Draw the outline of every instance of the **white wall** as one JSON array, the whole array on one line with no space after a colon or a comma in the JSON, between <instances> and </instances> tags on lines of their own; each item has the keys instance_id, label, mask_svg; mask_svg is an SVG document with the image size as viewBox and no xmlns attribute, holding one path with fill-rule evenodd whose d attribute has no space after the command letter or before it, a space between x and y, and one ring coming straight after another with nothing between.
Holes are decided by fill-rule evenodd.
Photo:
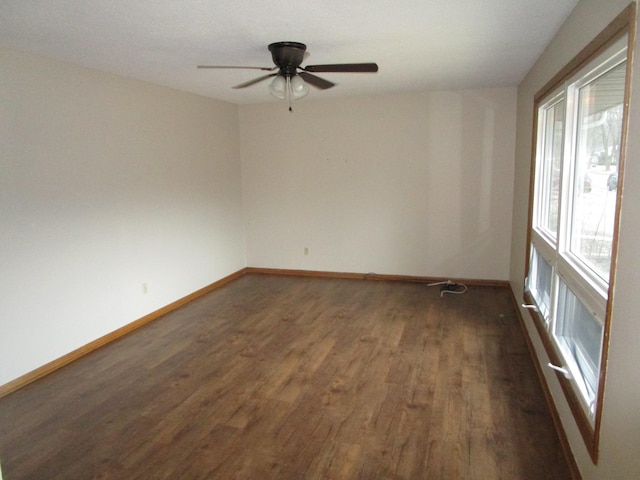
<instances>
[{"instance_id":1,"label":"white wall","mask_svg":"<svg viewBox=\"0 0 640 480\"><path fill-rule=\"evenodd\" d=\"M245 262L237 106L8 50L0 50L0 385L7 382L244 267ZM144 294L142 284L147 283L148 293Z\"/></svg>"},{"instance_id":2,"label":"white wall","mask_svg":"<svg viewBox=\"0 0 640 480\"><path fill-rule=\"evenodd\" d=\"M592 463L554 373L545 368L545 374L579 467L585 480L606 479L640 479L640 394L640 323L638 319L637 288L640 283L640 259L637 240L640 236L640 216L637 209L640 204L640 103L640 65L638 57L640 42L636 41L627 158L624 183L618 265L611 326L610 346L603 409L600 444L600 459L597 466ZM518 89L518 108L512 253L510 280L514 291L521 298L524 274L533 110L533 95L612 20L628 4L628 0L581 0L560 31ZM549 362L528 313L524 310L522 314L542 365Z\"/></svg>"},{"instance_id":3,"label":"white wall","mask_svg":"<svg viewBox=\"0 0 640 480\"><path fill-rule=\"evenodd\" d=\"M516 88L506 88L327 100L314 100L315 91L294 106L294 113L288 112L285 103L240 107L240 133L247 246L249 266L347 272L508 280L516 103Z\"/></svg>"},{"instance_id":4,"label":"white wall","mask_svg":"<svg viewBox=\"0 0 640 480\"><path fill-rule=\"evenodd\" d=\"M515 115L515 88L322 101L310 97L296 105L292 115L283 103L239 107L216 101L3 48L0 52L1 138L0 281L0 386L247 265L265 267L491 279L508 279ZM243 186L248 247L246 257L243 218Z\"/></svg>"}]
</instances>

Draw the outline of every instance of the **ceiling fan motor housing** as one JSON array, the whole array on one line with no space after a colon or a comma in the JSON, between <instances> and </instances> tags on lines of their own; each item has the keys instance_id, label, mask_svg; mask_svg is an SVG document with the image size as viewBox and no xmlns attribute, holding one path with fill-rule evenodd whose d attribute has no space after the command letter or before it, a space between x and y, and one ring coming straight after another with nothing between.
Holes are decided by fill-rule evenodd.
<instances>
[{"instance_id":1,"label":"ceiling fan motor housing","mask_svg":"<svg viewBox=\"0 0 640 480\"><path fill-rule=\"evenodd\" d=\"M300 66L304 59L304 54L306 50L306 45L298 42L283 41L270 44L268 48L271 53L274 64L279 67L282 75L290 77L295 76L298 67Z\"/></svg>"}]
</instances>

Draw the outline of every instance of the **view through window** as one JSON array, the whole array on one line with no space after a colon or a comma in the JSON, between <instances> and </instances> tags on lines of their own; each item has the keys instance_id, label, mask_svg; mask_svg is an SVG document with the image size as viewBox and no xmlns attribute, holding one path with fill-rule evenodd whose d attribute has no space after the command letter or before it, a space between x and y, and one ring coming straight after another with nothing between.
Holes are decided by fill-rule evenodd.
<instances>
[{"instance_id":1,"label":"view through window","mask_svg":"<svg viewBox=\"0 0 640 480\"><path fill-rule=\"evenodd\" d=\"M565 380L572 390L587 423L593 428L597 407L605 327L607 316L617 217L619 180L623 136L627 69L627 37L625 36L591 59L537 101L536 149L533 185L528 268L526 291L537 312L539 327L559 364L552 366L564 373Z\"/></svg>"}]
</instances>

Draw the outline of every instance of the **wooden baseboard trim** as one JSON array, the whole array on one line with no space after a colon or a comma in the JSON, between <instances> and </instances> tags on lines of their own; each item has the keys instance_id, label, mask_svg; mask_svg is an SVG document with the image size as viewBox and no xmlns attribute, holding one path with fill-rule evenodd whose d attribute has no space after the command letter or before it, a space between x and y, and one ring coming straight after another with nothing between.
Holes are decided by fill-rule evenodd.
<instances>
[{"instance_id":1,"label":"wooden baseboard trim","mask_svg":"<svg viewBox=\"0 0 640 480\"><path fill-rule=\"evenodd\" d=\"M573 480L582 480L581 474L574 456L571 450L569 442L558 412L552 397L551 393L536 355L535 350L524 321L515 294L510 285L509 289L519 323L533 363L548 406L550 411L556 432L558 437Z\"/></svg>"},{"instance_id":2,"label":"wooden baseboard trim","mask_svg":"<svg viewBox=\"0 0 640 480\"><path fill-rule=\"evenodd\" d=\"M18 378L0 386L0 398L5 396L33 382L106 345L161 317L210 292L240 277L246 273L246 269L244 268L236 272L198 290L167 305L89 343Z\"/></svg>"},{"instance_id":3,"label":"wooden baseboard trim","mask_svg":"<svg viewBox=\"0 0 640 480\"><path fill-rule=\"evenodd\" d=\"M410 282L423 283L432 283L450 280L454 282L472 286L488 286L509 287L509 282L501 280L489 280L435 277L431 277L400 275L369 273L336 272L326 271L300 270L268 268L248 267L244 270L248 273L270 275L295 276L326 278L369 280Z\"/></svg>"}]
</instances>

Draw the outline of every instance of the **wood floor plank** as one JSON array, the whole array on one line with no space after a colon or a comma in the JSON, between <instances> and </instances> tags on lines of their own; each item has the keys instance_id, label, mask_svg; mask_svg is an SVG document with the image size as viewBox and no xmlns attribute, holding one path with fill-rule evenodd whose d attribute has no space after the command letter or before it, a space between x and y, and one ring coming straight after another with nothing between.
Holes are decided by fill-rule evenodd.
<instances>
[{"instance_id":1,"label":"wood floor plank","mask_svg":"<svg viewBox=\"0 0 640 480\"><path fill-rule=\"evenodd\" d=\"M532 479L557 480L570 478L508 291L503 287L470 287L466 294L440 297L440 290L419 283L246 275L0 400L0 450L5 478L12 480L171 479L194 480L217 479Z\"/></svg>"}]
</instances>

